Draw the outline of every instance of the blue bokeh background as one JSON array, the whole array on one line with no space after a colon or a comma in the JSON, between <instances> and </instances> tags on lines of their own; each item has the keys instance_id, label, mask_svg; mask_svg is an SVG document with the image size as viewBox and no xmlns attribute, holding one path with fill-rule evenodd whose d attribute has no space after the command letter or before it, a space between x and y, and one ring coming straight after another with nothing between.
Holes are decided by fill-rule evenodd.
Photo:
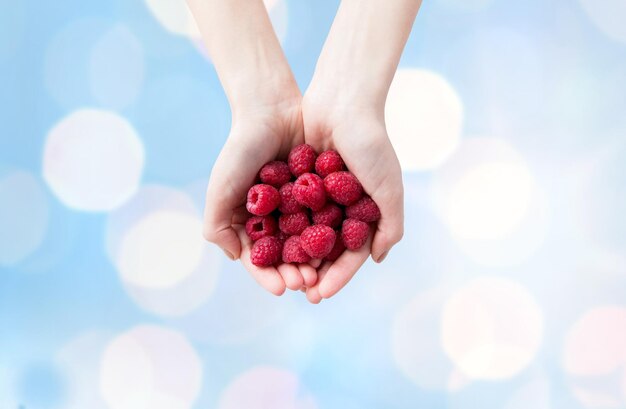
<instances>
[{"instance_id":1,"label":"blue bokeh background","mask_svg":"<svg viewBox=\"0 0 626 409\"><path fill-rule=\"evenodd\" d=\"M400 64L402 70L417 69L439 74L460 98L463 110L461 141L441 165L424 171L405 167L407 234L382 265L367 264L342 293L314 307L297 291L277 298L263 292L242 268L203 243L203 267L215 280L195 307L182 314L158 313L133 297L116 260L106 251L113 220L136 202L135 195L113 210L93 212L67 206L44 173L44 148L54 126L74 112L87 108L115 113L132 125L146 153L138 191L157 185L191 198L199 219L204 187L230 126L230 109L212 66L198 43L164 28L149 6L179 2L129 0L41 2L25 0L0 6L0 344L0 409L123 407L106 399L103 370L104 352L114 339L147 324L181 335L203 368L198 393L165 407L233 408L232 394L249 397L254 408L380 408L527 409L626 408L626 215L626 32L615 21L626 21L626 6L622 0L432 1L424 2ZM447 188L465 142L488 136L513 148L541 196L540 211L532 207L506 234L528 227L541 233L469 242L433 200L433 191ZM473 339L472 328L445 319L452 296L485 278L520 285L509 300L497 300L472 316L494 321L486 332L503 344L520 342L522 365L506 354L486 368L459 360L445 333ZM278 0L270 12L299 85L305 90L337 8L338 1ZM235 382L251 372L254 385L278 385L264 396ZM175 307L187 294L174 289L162 308ZM155 371L178 368L183 382L189 368L155 364ZM139 203L130 219L135 223L150 206ZM175 394L181 389L165 382L161 392ZM527 245L531 250L516 259L518 249ZM465 296L480 305L477 291ZM528 311L537 306L541 323Z\"/></svg>"}]
</instances>

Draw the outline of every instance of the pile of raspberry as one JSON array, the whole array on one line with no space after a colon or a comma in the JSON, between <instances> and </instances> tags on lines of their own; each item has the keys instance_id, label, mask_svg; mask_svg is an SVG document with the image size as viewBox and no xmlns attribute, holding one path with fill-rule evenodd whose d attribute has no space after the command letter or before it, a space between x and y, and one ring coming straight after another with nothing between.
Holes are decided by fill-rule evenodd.
<instances>
[{"instance_id":1,"label":"pile of raspberry","mask_svg":"<svg viewBox=\"0 0 626 409\"><path fill-rule=\"evenodd\" d=\"M261 183L252 186L248 191L246 208L253 215L246 221L246 233L254 241L250 258L254 265L263 267L283 263L305 263L313 259L334 261L346 250L357 250L366 243L370 229L369 224L377 221L380 217L379 208L373 200L365 194L359 180L346 169L345 163L336 151L330 150L323 152L318 156L310 145L303 144L294 147L288 156L288 161L272 161L262 167L258 176Z\"/></svg>"}]
</instances>

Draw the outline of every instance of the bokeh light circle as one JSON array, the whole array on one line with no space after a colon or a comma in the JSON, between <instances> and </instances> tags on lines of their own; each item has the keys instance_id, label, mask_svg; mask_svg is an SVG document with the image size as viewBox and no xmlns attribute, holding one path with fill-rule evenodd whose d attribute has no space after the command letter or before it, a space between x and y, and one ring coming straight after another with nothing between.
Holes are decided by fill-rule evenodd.
<instances>
[{"instance_id":1,"label":"bokeh light circle","mask_svg":"<svg viewBox=\"0 0 626 409\"><path fill-rule=\"evenodd\" d=\"M488 240L498 239L504 237L518 226L522 221L529 206L532 184L532 178L527 168L517 163L487 163L475 167L463 175L451 191L446 211L449 225L457 236L463 239Z\"/></svg>"},{"instance_id":2,"label":"bokeh light circle","mask_svg":"<svg viewBox=\"0 0 626 409\"><path fill-rule=\"evenodd\" d=\"M287 370L268 366L263 366L250 369L240 375L230 383L222 393L217 409L239 409L244 408L267 409L313 409L317 408L314 398L310 394L303 390L303 386L297 374Z\"/></svg>"},{"instance_id":3,"label":"bokeh light circle","mask_svg":"<svg viewBox=\"0 0 626 409\"><path fill-rule=\"evenodd\" d=\"M394 363L408 378L421 388L435 390L447 390L450 384L454 367L445 354L441 346L441 314L445 298L445 292L440 289L436 289L417 294L410 302L397 312L394 318L391 335L391 341Z\"/></svg>"},{"instance_id":4,"label":"bokeh light circle","mask_svg":"<svg viewBox=\"0 0 626 409\"><path fill-rule=\"evenodd\" d=\"M147 7L154 17L165 29L174 34L187 37L193 40L200 40L200 33L193 16L187 5L185 0L144 0Z\"/></svg>"},{"instance_id":5,"label":"bokeh light circle","mask_svg":"<svg viewBox=\"0 0 626 409\"><path fill-rule=\"evenodd\" d=\"M579 376L595 376L609 374L617 368L626 364L626 308L617 307L597 307L584 314L574 325L567 336L564 349L563 362L564 368L569 374Z\"/></svg>"},{"instance_id":6,"label":"bokeh light circle","mask_svg":"<svg viewBox=\"0 0 626 409\"><path fill-rule=\"evenodd\" d=\"M135 35L126 26L118 25L106 32L93 46L89 62L91 92L96 100L103 106L114 109L123 109L135 101L140 92L144 76L144 54L142 45Z\"/></svg>"},{"instance_id":7,"label":"bokeh light circle","mask_svg":"<svg viewBox=\"0 0 626 409\"><path fill-rule=\"evenodd\" d=\"M177 284L195 269L201 260L203 248L203 243L199 240L202 230L202 223L199 218L181 213L166 211L159 211L148 215L132 226L121 244L118 262L120 273L127 282L141 287L152 288L166 288Z\"/></svg>"},{"instance_id":8,"label":"bokeh light circle","mask_svg":"<svg viewBox=\"0 0 626 409\"><path fill-rule=\"evenodd\" d=\"M214 292L221 264L222 256L218 249L207 244L202 237L202 222L193 200L187 193L172 188L155 185L149 185L141 188L129 202L109 216L106 233L107 253L117 268L121 279L127 292L136 303L146 310L164 316L180 316L188 313L202 305Z\"/></svg>"},{"instance_id":9,"label":"bokeh light circle","mask_svg":"<svg viewBox=\"0 0 626 409\"><path fill-rule=\"evenodd\" d=\"M199 394L202 380L202 365L199 357L193 347L182 334L167 328L150 325L139 326L119 335L108 344L102 355L100 369L100 392L111 409L124 408L166 408L158 401L164 397L174 402L174 407L191 407Z\"/></svg>"},{"instance_id":10,"label":"bokeh light circle","mask_svg":"<svg viewBox=\"0 0 626 409\"><path fill-rule=\"evenodd\" d=\"M624 23L626 20L626 3L622 0L579 0L583 9L594 24L611 39L621 42L626 43L626 26Z\"/></svg>"},{"instance_id":11,"label":"bokeh light circle","mask_svg":"<svg viewBox=\"0 0 626 409\"><path fill-rule=\"evenodd\" d=\"M44 150L43 165L43 175L47 183L55 194L63 203L72 208L85 211L109 211L121 205L134 194L140 182L144 164L144 151L142 143L131 124L124 118L112 112L90 109L81 109L70 114L54 126L48 134Z\"/></svg>"},{"instance_id":12,"label":"bokeh light circle","mask_svg":"<svg viewBox=\"0 0 626 409\"><path fill-rule=\"evenodd\" d=\"M548 224L549 209L546 196L532 174L529 166L519 153L501 138L466 138L447 163L437 170L431 188L432 205L439 217L446 225L462 251L480 264L498 266L516 265L531 256L543 242Z\"/></svg>"},{"instance_id":13,"label":"bokeh light circle","mask_svg":"<svg viewBox=\"0 0 626 409\"><path fill-rule=\"evenodd\" d=\"M508 279L485 277L474 280L464 287L456 291L444 304L442 319L442 341L445 352L460 370L471 379L496 380L510 378L528 366L537 353L543 334L543 315L532 295L521 285Z\"/></svg>"},{"instance_id":14,"label":"bokeh light circle","mask_svg":"<svg viewBox=\"0 0 626 409\"><path fill-rule=\"evenodd\" d=\"M459 97L454 89L445 79L435 72L417 69L398 69L388 94L385 110L385 115L388 133L400 161L402 168L409 171L433 169L441 165L454 151L460 140L463 121L463 106Z\"/></svg>"},{"instance_id":15,"label":"bokeh light circle","mask_svg":"<svg viewBox=\"0 0 626 409\"><path fill-rule=\"evenodd\" d=\"M42 183L31 174L23 171L16 171L0 176L0 227L0 266L11 266L20 262L30 255L41 245L47 230L49 218L49 210L48 199Z\"/></svg>"}]
</instances>

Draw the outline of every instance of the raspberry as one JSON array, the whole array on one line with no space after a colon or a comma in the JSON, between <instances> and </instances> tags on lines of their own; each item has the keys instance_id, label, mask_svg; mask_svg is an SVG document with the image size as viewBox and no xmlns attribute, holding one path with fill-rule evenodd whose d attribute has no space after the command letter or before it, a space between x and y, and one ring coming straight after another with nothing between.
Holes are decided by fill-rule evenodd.
<instances>
[{"instance_id":1,"label":"raspberry","mask_svg":"<svg viewBox=\"0 0 626 409\"><path fill-rule=\"evenodd\" d=\"M297 235L301 234L304 229L310 226L309 219L306 212L298 212L300 213L288 214L284 214L279 217L279 227L281 231L289 235Z\"/></svg>"},{"instance_id":2,"label":"raspberry","mask_svg":"<svg viewBox=\"0 0 626 409\"><path fill-rule=\"evenodd\" d=\"M353 174L347 171L339 171L328 175L324 180L324 187L326 192L330 198L339 204L348 206L354 203L361 197L363 192L361 184Z\"/></svg>"},{"instance_id":3,"label":"raspberry","mask_svg":"<svg viewBox=\"0 0 626 409\"><path fill-rule=\"evenodd\" d=\"M367 240L369 233L369 228L368 224L359 220L349 218L349 219L344 220L341 233L341 239L348 250L356 250L362 247Z\"/></svg>"},{"instance_id":4,"label":"raspberry","mask_svg":"<svg viewBox=\"0 0 626 409\"><path fill-rule=\"evenodd\" d=\"M324 225L315 225L306 228L301 235L301 246L307 253L307 254L313 258L322 258L329 254L333 247L336 240L336 233L332 228Z\"/></svg>"},{"instance_id":5,"label":"raspberry","mask_svg":"<svg viewBox=\"0 0 626 409\"><path fill-rule=\"evenodd\" d=\"M292 189L295 184L290 182L283 185L279 190L281 201L279 208L279 211L284 214L291 214L299 212L304 210L304 207L294 198Z\"/></svg>"},{"instance_id":6,"label":"raspberry","mask_svg":"<svg viewBox=\"0 0 626 409\"><path fill-rule=\"evenodd\" d=\"M284 263L305 263L311 260L311 257L304 250L301 245L301 240L300 236L295 235L288 238L283 247L282 255L282 259Z\"/></svg>"},{"instance_id":7,"label":"raspberry","mask_svg":"<svg viewBox=\"0 0 626 409\"><path fill-rule=\"evenodd\" d=\"M321 153L318 157L315 163L315 171L320 177L324 178L330 174L336 172L341 171L345 169L343 161L341 157L337 152L333 150L329 150Z\"/></svg>"},{"instance_id":8,"label":"raspberry","mask_svg":"<svg viewBox=\"0 0 626 409\"><path fill-rule=\"evenodd\" d=\"M271 216L251 216L247 221L245 226L246 232L250 238L254 241L256 241L266 236L270 236L275 234L277 230L277 224L275 219Z\"/></svg>"},{"instance_id":9,"label":"raspberry","mask_svg":"<svg viewBox=\"0 0 626 409\"><path fill-rule=\"evenodd\" d=\"M366 195L350 206L346 208L346 214L347 218L351 218L356 219L362 221L366 223L371 223L377 221L381 216L379 208L376 204L369 196Z\"/></svg>"},{"instance_id":10,"label":"raspberry","mask_svg":"<svg viewBox=\"0 0 626 409\"><path fill-rule=\"evenodd\" d=\"M328 226L333 228L337 227L341 224L343 217L343 213L340 207L332 203L327 203L323 208L318 211L313 211L312 216L313 224L319 224Z\"/></svg>"},{"instance_id":11,"label":"raspberry","mask_svg":"<svg viewBox=\"0 0 626 409\"><path fill-rule=\"evenodd\" d=\"M263 216L268 214L277 208L280 203L280 195L275 187L264 184L258 184L251 187L247 195L247 202L246 207L249 212L258 216Z\"/></svg>"},{"instance_id":12,"label":"raspberry","mask_svg":"<svg viewBox=\"0 0 626 409\"><path fill-rule=\"evenodd\" d=\"M342 240L337 239L332 249L329 254L324 259L333 262L337 260L345 250L346 248Z\"/></svg>"},{"instance_id":13,"label":"raspberry","mask_svg":"<svg viewBox=\"0 0 626 409\"><path fill-rule=\"evenodd\" d=\"M317 175L310 173L306 173L302 175L295 181L292 193L295 198L299 203L316 211L320 210L326 203L326 193L325 193L323 180Z\"/></svg>"},{"instance_id":14,"label":"raspberry","mask_svg":"<svg viewBox=\"0 0 626 409\"><path fill-rule=\"evenodd\" d=\"M292 174L297 177L305 173L310 172L314 169L316 158L316 154L314 150L310 145L302 144L293 148L289 154L288 159L288 164Z\"/></svg>"},{"instance_id":15,"label":"raspberry","mask_svg":"<svg viewBox=\"0 0 626 409\"><path fill-rule=\"evenodd\" d=\"M285 162L279 161L273 161L264 165L261 169L259 173L260 180L264 183L271 185L278 188L290 181L292 176L290 172L289 166Z\"/></svg>"},{"instance_id":16,"label":"raspberry","mask_svg":"<svg viewBox=\"0 0 626 409\"><path fill-rule=\"evenodd\" d=\"M253 264L260 267L264 267L272 265L280 260L282 251L282 245L278 238L272 236L268 236L260 239L254 243L251 250L250 259Z\"/></svg>"}]
</instances>

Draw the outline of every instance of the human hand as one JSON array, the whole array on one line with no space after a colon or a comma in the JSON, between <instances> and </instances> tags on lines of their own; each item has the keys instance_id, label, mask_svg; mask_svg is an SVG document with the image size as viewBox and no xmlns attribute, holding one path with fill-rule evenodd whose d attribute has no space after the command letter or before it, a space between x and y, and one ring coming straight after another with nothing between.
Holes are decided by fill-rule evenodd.
<instances>
[{"instance_id":1,"label":"human hand","mask_svg":"<svg viewBox=\"0 0 626 409\"><path fill-rule=\"evenodd\" d=\"M313 90L306 93L303 101L302 108L305 142L311 145L319 152L330 149L336 149L344 160L349 170L359 179L365 191L377 204L381 211L381 218L369 237L367 243L358 251L346 251L334 262L325 262L319 266L317 283L306 290L307 297L311 303L319 303L321 299L331 297L345 286L371 254L375 262L381 262L393 245L401 239L403 234L403 189L401 169L396 155L387 135L384 119L384 111L380 106L385 104L376 104L371 107L357 104L347 105L330 102L335 98Z\"/></svg>"},{"instance_id":2,"label":"human hand","mask_svg":"<svg viewBox=\"0 0 626 409\"><path fill-rule=\"evenodd\" d=\"M286 158L291 148L304 142L299 91L292 90L292 97L273 103L233 110L233 123L229 137L214 165L207 190L204 220L204 235L206 239L220 246L232 260L240 258L242 263L260 285L275 295L280 295L288 288L297 290L304 286L313 286L318 278L315 269L309 265L282 264L276 267L257 267L250 262L251 239L246 234L244 225L248 216L245 206L248 189L252 186L260 168L266 163L277 158Z\"/></svg>"}]
</instances>

